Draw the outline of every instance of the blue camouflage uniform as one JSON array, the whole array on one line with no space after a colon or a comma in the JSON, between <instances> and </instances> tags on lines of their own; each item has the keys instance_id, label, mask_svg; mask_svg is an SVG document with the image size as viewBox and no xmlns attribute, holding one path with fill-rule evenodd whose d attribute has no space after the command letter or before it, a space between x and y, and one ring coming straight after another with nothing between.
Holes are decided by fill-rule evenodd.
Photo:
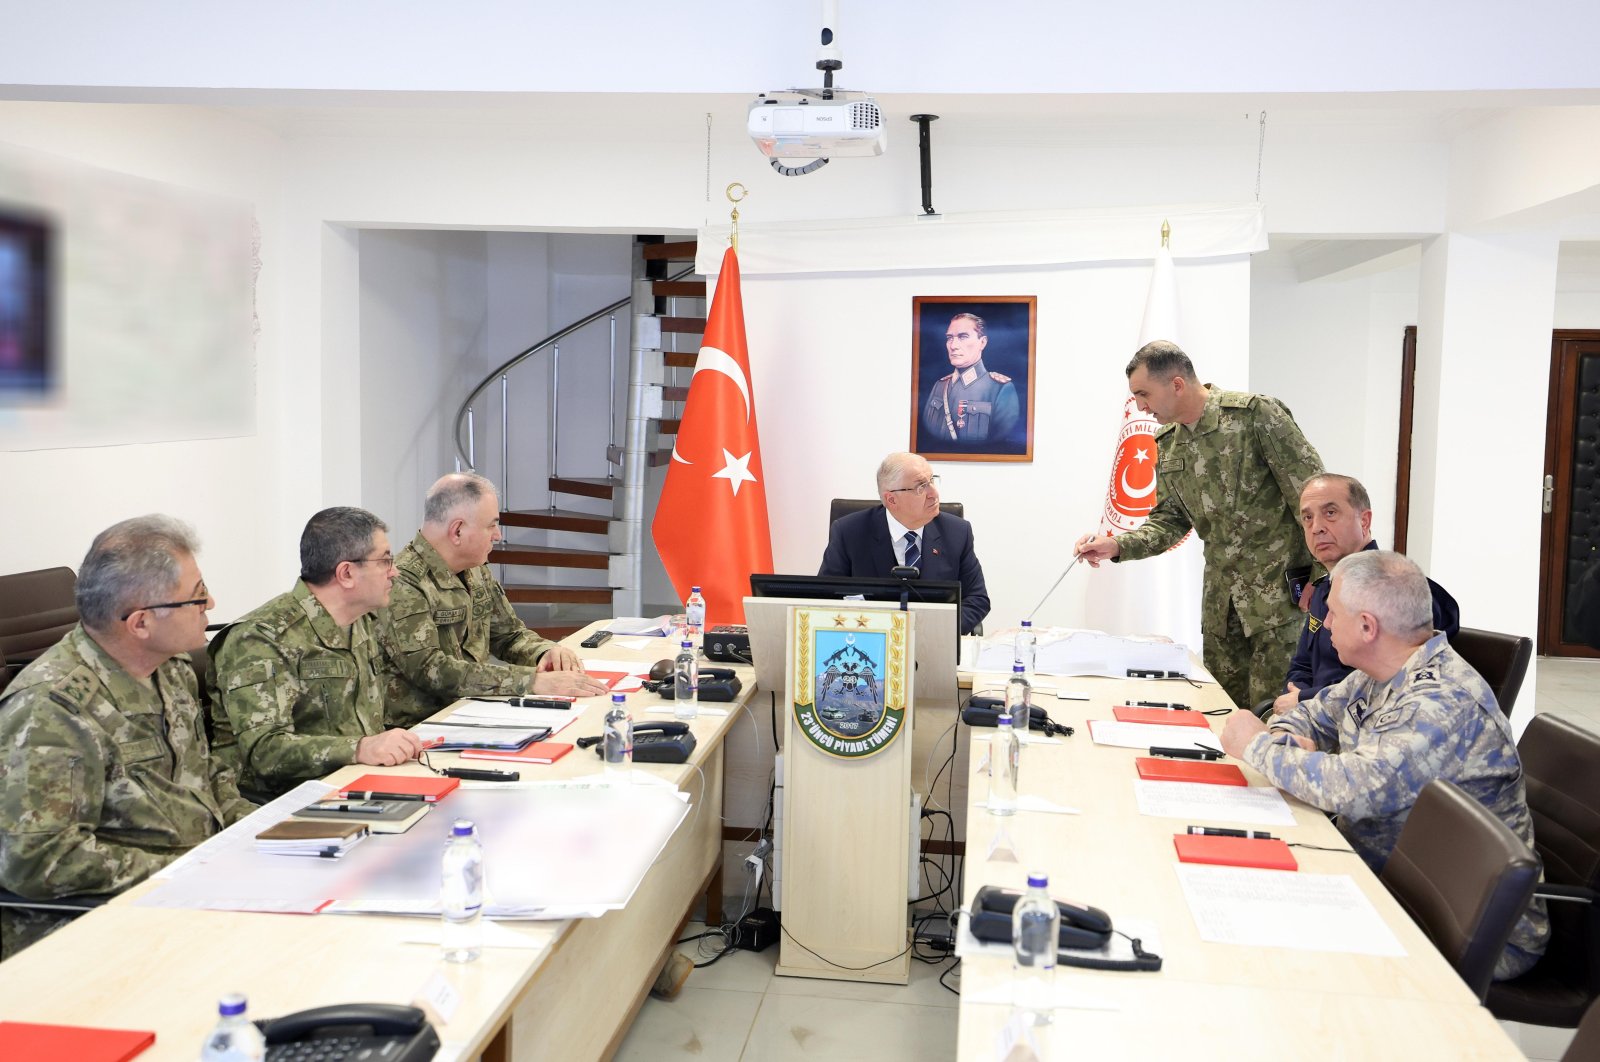
<instances>
[{"instance_id":1,"label":"blue camouflage uniform","mask_svg":"<svg viewBox=\"0 0 1600 1062\"><path fill-rule=\"evenodd\" d=\"M1533 832L1520 761L1508 722L1484 680L1450 647L1443 633L1435 633L1388 682L1379 682L1360 670L1275 718L1268 732L1255 736L1243 750L1242 759L1287 793L1336 816L1337 825L1359 855L1377 872L1386 863L1421 789L1436 778L1450 779L1497 816L1532 849ZM1519 921L1495 970L1496 981L1525 973L1545 950L1550 930L1543 900L1535 900ZM1318 751L1305 750L1292 742L1289 734L1313 739Z\"/></svg>"},{"instance_id":2,"label":"blue camouflage uniform","mask_svg":"<svg viewBox=\"0 0 1600 1062\"><path fill-rule=\"evenodd\" d=\"M1292 683L1299 689L1298 699L1305 702L1324 688L1342 680L1354 670L1340 660L1326 624L1332 577L1325 575L1314 583L1307 614L1294 655L1290 661L1284 689ZM1459 630L1459 608L1453 596L1433 580L1428 579L1433 609L1433 628L1453 640ZM1380 547L1372 540L1362 550L1375 550Z\"/></svg>"}]
</instances>

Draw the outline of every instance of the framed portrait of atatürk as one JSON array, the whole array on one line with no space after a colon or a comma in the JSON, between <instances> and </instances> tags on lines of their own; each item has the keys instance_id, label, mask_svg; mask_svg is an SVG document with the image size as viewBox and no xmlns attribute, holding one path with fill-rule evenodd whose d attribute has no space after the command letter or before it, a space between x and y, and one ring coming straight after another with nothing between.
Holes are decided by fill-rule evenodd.
<instances>
[{"instance_id":1,"label":"framed portrait of atat\u00fcrk","mask_svg":"<svg viewBox=\"0 0 1600 1062\"><path fill-rule=\"evenodd\" d=\"M1037 296L914 296L910 449L931 461L1032 461L1036 356Z\"/></svg>"}]
</instances>

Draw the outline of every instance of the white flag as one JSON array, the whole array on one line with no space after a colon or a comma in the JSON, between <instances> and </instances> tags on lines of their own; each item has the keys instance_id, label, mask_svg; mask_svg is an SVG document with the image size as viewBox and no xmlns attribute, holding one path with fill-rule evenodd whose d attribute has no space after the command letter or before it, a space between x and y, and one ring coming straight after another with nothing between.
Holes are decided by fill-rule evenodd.
<instances>
[{"instance_id":1,"label":"white flag","mask_svg":"<svg viewBox=\"0 0 1600 1062\"><path fill-rule=\"evenodd\" d=\"M1162 634L1200 653L1202 649L1200 629L1203 553L1192 531L1180 544L1164 554L1137 561L1100 566L1086 606L1088 625L1115 634ZM1149 415L1139 411L1131 395L1124 403L1099 532L1118 536L1144 524L1157 499L1155 431L1161 426ZM1181 344L1175 271L1169 248L1162 246L1155 261L1136 348L1159 338Z\"/></svg>"}]
</instances>

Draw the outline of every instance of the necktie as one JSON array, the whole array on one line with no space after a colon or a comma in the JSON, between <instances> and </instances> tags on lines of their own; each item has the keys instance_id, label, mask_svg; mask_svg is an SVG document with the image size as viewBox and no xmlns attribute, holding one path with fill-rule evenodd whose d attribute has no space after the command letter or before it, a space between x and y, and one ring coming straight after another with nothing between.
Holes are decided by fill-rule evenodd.
<instances>
[{"instance_id":1,"label":"necktie","mask_svg":"<svg viewBox=\"0 0 1600 1062\"><path fill-rule=\"evenodd\" d=\"M904 565L911 567L918 567L920 559L920 550L916 533L909 530L905 536L906 545Z\"/></svg>"}]
</instances>

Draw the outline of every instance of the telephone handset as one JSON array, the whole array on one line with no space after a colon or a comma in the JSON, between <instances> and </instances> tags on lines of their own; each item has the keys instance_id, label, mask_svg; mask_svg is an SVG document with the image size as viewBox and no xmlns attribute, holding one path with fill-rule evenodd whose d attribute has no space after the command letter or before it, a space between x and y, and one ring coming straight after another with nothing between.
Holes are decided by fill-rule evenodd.
<instances>
[{"instance_id":1,"label":"telephone handset","mask_svg":"<svg viewBox=\"0 0 1600 1062\"><path fill-rule=\"evenodd\" d=\"M1162 957L1144 949L1140 940L1130 937L1133 959L1117 959L1096 955L1083 955L1078 953L1103 949L1109 944L1114 930L1110 916L1100 908L1076 905L1056 900L1061 916L1057 961L1061 965L1103 970L1142 971L1160 971L1162 964ZM969 929L978 940L1010 943L1012 939L1012 913L1022 893L993 886L984 886L975 895L969 920Z\"/></svg>"},{"instance_id":2,"label":"telephone handset","mask_svg":"<svg viewBox=\"0 0 1600 1062\"><path fill-rule=\"evenodd\" d=\"M632 726L633 762L652 763L685 763L698 744L687 722L679 721L651 721L636 723ZM578 738L576 744L583 748L593 746L597 755L604 755L600 736Z\"/></svg>"},{"instance_id":3,"label":"telephone handset","mask_svg":"<svg viewBox=\"0 0 1600 1062\"><path fill-rule=\"evenodd\" d=\"M259 1022L268 1048L266 1058L271 1062L286 1062L303 1057L310 1058L331 1047L338 1046L344 1049L346 1057L356 1057L363 1049L369 1053L363 1056L388 1062L429 1062L441 1046L439 1037L420 1009L401 1005L372 1003L362 1004L348 1003L321 1007ZM329 1041L344 1041L336 1045Z\"/></svg>"}]
</instances>

